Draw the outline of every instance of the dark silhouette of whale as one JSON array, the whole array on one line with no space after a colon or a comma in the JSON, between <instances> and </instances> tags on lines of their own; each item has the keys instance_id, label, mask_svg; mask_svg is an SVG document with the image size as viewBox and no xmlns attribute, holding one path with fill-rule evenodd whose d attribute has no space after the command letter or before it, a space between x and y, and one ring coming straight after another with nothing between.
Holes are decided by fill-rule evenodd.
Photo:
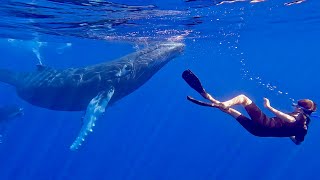
<instances>
[{"instance_id":1,"label":"dark silhouette of whale","mask_svg":"<svg viewBox=\"0 0 320 180\"><path fill-rule=\"evenodd\" d=\"M53 110L66 111L86 111L85 115L83 118L83 124L78 136L69 149L76 150L81 145L88 133L92 131L92 127L95 126L95 122L104 112L106 107L134 91L144 84L148 80L167 63L178 55L182 53L185 45L183 43L167 42L156 44L116 60L90 66L79 68L71 68L60 70L49 67L39 66L36 72L18 73L7 70L0 69L0 81L15 86L19 97L32 104L41 107Z\"/></svg>"}]
</instances>

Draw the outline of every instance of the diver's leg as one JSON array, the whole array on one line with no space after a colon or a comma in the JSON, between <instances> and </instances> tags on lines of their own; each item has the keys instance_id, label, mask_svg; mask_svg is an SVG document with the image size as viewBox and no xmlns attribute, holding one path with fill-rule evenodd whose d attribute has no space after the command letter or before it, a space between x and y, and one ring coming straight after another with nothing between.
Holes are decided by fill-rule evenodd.
<instances>
[{"instance_id":1,"label":"diver's leg","mask_svg":"<svg viewBox=\"0 0 320 180\"><path fill-rule=\"evenodd\" d=\"M250 107L252 106L256 107L256 105L249 98L244 95L240 95L228 101L222 102L222 103L219 101L215 99L208 93L202 96L204 97L212 102L218 108L223 112L230 115L231 116L235 119L236 119L239 124L250 133L253 135L257 136L261 136L260 132L259 131L259 124L255 121L259 121L261 125L261 121L269 120L260 110L260 115L256 114L259 113L259 109L253 108ZM256 119L253 120L245 116L238 111L233 108L229 107L235 105L236 105L239 104L243 105L250 116L252 119L252 117ZM226 105L230 105L227 108L224 103L226 103ZM250 110L253 109L253 112ZM262 113L262 117L261 118L261 113Z\"/></svg>"},{"instance_id":2,"label":"diver's leg","mask_svg":"<svg viewBox=\"0 0 320 180\"><path fill-rule=\"evenodd\" d=\"M224 108L220 106L221 102L213 98L209 93L205 93L204 95L203 93L203 97L207 99L212 102L213 106L214 105L213 107L215 107L235 118L240 117L238 116L243 115L240 112L232 108Z\"/></svg>"},{"instance_id":3,"label":"diver's leg","mask_svg":"<svg viewBox=\"0 0 320 180\"><path fill-rule=\"evenodd\" d=\"M218 108L222 111L228 114L234 118L235 119L236 119L239 124L250 133L253 135L257 136L261 136L259 134L259 125L253 121L249 118L243 115L238 111L232 108L225 109L221 108Z\"/></svg>"},{"instance_id":4,"label":"diver's leg","mask_svg":"<svg viewBox=\"0 0 320 180\"><path fill-rule=\"evenodd\" d=\"M251 100L246 96L242 94L240 95L239 95L227 101L220 103L221 107L221 108L226 109L227 109L232 106L237 105L243 105L244 107L249 105L252 104L252 100Z\"/></svg>"},{"instance_id":5,"label":"diver's leg","mask_svg":"<svg viewBox=\"0 0 320 180\"><path fill-rule=\"evenodd\" d=\"M213 98L209 93L204 93L206 94L202 94L202 96L211 101L214 105L214 106L211 106L219 109L223 112L231 116L239 122L241 126L247 130L250 133L256 136L259 136L258 127L257 129L257 124L249 118L243 115L238 111L232 108L225 108L218 105L221 105L221 102ZM250 99L243 95L240 95L233 99L238 102L243 102L238 104L252 104L252 102ZM218 106L215 106L216 104Z\"/></svg>"},{"instance_id":6,"label":"diver's leg","mask_svg":"<svg viewBox=\"0 0 320 180\"><path fill-rule=\"evenodd\" d=\"M230 100L223 102L222 102L217 106L220 106L220 109L224 109L226 110L230 109L231 106L236 105L242 105L245 109L249 115L252 121L255 122L255 123L265 127L273 127L277 126L277 124L274 120L267 117L266 114L263 113L258 106L254 103L246 96L242 94L240 95L235 97Z\"/></svg>"},{"instance_id":7,"label":"diver's leg","mask_svg":"<svg viewBox=\"0 0 320 180\"><path fill-rule=\"evenodd\" d=\"M259 107L254 103L252 101L252 103L246 106L245 105L245 109L252 120L252 121L261 126L269 128L272 128L281 126L281 121L275 121L274 118L271 118L267 117L267 115L263 113Z\"/></svg>"},{"instance_id":8,"label":"diver's leg","mask_svg":"<svg viewBox=\"0 0 320 180\"><path fill-rule=\"evenodd\" d=\"M235 118L240 117L238 116L243 115L240 112L232 108L225 108L218 106L222 103L221 102L215 99L208 93L206 93L202 94L203 97L207 99L213 103L213 105L217 105L212 107L215 107Z\"/></svg>"},{"instance_id":9,"label":"diver's leg","mask_svg":"<svg viewBox=\"0 0 320 180\"><path fill-rule=\"evenodd\" d=\"M261 129L256 123L247 117L242 115L241 115L235 119L240 123L240 125L244 128L250 133L255 136L262 136L261 132L258 130Z\"/></svg>"},{"instance_id":10,"label":"diver's leg","mask_svg":"<svg viewBox=\"0 0 320 180\"><path fill-rule=\"evenodd\" d=\"M238 123L251 134L255 136L261 136L261 132L259 131L260 127L260 125L256 123L256 122L249 118L243 115L238 111L232 108L225 109L221 108L218 108L222 111L228 114L237 120ZM247 111L247 108L246 109Z\"/></svg>"},{"instance_id":11,"label":"diver's leg","mask_svg":"<svg viewBox=\"0 0 320 180\"><path fill-rule=\"evenodd\" d=\"M209 93L206 93L202 95L202 96L210 101L214 104L217 105L221 103L221 102L213 98Z\"/></svg>"},{"instance_id":12,"label":"diver's leg","mask_svg":"<svg viewBox=\"0 0 320 180\"><path fill-rule=\"evenodd\" d=\"M236 119L243 114L240 113L240 112L232 108L225 109L221 108L219 108L219 109L227 114L228 114L234 118Z\"/></svg>"}]
</instances>

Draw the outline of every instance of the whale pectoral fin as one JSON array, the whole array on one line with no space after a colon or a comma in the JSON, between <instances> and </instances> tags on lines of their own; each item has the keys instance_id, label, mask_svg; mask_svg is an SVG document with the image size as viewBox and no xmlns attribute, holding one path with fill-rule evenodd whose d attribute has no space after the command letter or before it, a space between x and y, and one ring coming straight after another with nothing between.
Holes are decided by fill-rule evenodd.
<instances>
[{"instance_id":1,"label":"whale pectoral fin","mask_svg":"<svg viewBox=\"0 0 320 180\"><path fill-rule=\"evenodd\" d=\"M87 109L82 121L82 127L76 139L72 144L70 147L71 150L77 150L81 145L84 141L89 132L92 132L92 129L97 119L100 118L105 111L105 109L107 106L114 93L114 89L112 86L108 91L104 91L99 93L97 96L92 99L87 107Z\"/></svg>"}]
</instances>

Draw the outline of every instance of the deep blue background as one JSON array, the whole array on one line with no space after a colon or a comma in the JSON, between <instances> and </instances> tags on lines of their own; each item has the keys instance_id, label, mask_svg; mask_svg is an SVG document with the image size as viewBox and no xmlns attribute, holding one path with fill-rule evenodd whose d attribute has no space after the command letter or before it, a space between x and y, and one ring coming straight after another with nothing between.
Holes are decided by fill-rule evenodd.
<instances>
[{"instance_id":1,"label":"deep blue background","mask_svg":"<svg viewBox=\"0 0 320 180\"><path fill-rule=\"evenodd\" d=\"M311 122L310 130L303 144L299 146L294 145L288 138L258 138L249 134L233 119L215 109L200 107L186 101L186 94L199 98L198 94L188 87L180 77L183 70L190 68L197 74L208 91L219 100L225 100L241 93L250 97L263 109L262 98L267 96L273 106L285 111L292 111L289 98L309 98L319 102L319 45L320 37L317 31L319 27L313 24L304 24L305 30L297 23L274 25L259 27L259 20L247 18L246 26L237 32L240 37L224 37L221 45L221 39L185 39L186 49L184 54L171 62L166 66L141 88L107 109L104 118L98 121L93 133L88 138L84 146L78 152L70 152L69 147L80 129L82 112L56 112L32 106L21 100L15 95L14 88L0 83L1 105L17 103L25 108L25 114L22 118L11 121L8 125L8 132L0 149L0 180L29 179L64 179L159 180L262 179L320 179L317 173L320 157L319 134L320 122L316 119ZM135 51L131 43L111 42L80 39L66 39L74 44L59 55L55 49L59 44L50 43L40 50L46 65L59 68L86 65L114 59ZM4 39L0 41L1 66L19 71L35 69L37 59L27 45L12 46ZM251 77L261 77L264 82L273 84L290 95L280 95L242 75L241 67L251 72ZM297 6L287 13L308 12L303 5L300 10ZM241 58L247 63L244 67L240 62ZM229 42L238 48L228 48L232 45L224 42Z\"/></svg>"}]
</instances>

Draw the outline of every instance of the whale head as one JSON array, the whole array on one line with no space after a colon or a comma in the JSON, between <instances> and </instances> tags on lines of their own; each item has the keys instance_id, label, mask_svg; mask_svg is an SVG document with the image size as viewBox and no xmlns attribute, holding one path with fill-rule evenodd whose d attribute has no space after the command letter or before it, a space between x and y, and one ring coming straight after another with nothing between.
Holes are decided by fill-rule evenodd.
<instances>
[{"instance_id":1,"label":"whale head","mask_svg":"<svg viewBox=\"0 0 320 180\"><path fill-rule=\"evenodd\" d=\"M140 79L141 81L146 80L150 78L159 70L170 61L182 53L184 50L185 45L182 43L171 42L167 42L165 43L161 43L145 49L137 53L141 53L140 54L133 62L133 70L132 75L136 80Z\"/></svg>"},{"instance_id":2,"label":"whale head","mask_svg":"<svg viewBox=\"0 0 320 180\"><path fill-rule=\"evenodd\" d=\"M152 45L134 53L128 55L124 57L119 61L115 61L116 65L116 72L113 85L116 89L115 94L116 98L111 99L111 103L119 98L124 96L132 92L141 86L147 81L165 65L170 61L179 55L184 51L185 44L181 43L173 42L165 42L153 45ZM117 89L122 89L118 92Z\"/></svg>"}]
</instances>

